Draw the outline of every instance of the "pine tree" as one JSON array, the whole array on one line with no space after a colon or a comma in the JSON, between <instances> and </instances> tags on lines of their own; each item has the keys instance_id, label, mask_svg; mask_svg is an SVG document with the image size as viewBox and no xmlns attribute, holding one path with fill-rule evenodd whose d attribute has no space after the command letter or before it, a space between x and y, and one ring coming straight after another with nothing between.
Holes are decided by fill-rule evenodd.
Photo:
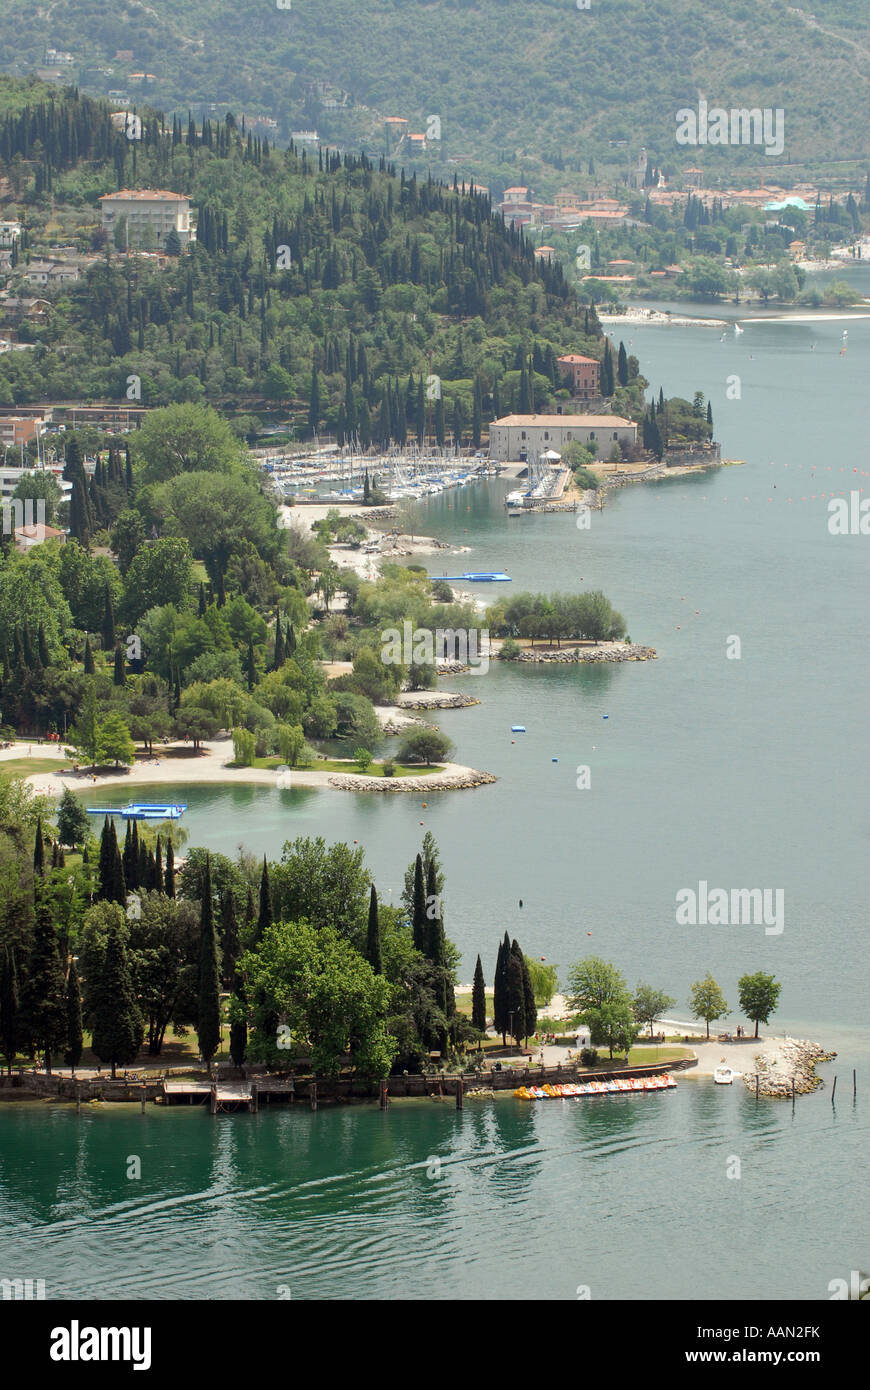
<instances>
[{"instance_id":1,"label":"pine tree","mask_svg":"<svg viewBox=\"0 0 870 1390\"><path fill-rule=\"evenodd\" d=\"M220 991L216 940L213 911L210 859L207 855L202 884L202 896L200 922L200 955L199 962L197 1034L202 1058L208 1068L220 1044Z\"/></svg>"},{"instance_id":2,"label":"pine tree","mask_svg":"<svg viewBox=\"0 0 870 1390\"><path fill-rule=\"evenodd\" d=\"M64 1046L66 1035L66 1020L64 976L57 939L49 907L44 901L37 906L29 970L28 991L28 1015L33 1041L44 1050L46 1072L51 1073L51 1056Z\"/></svg>"},{"instance_id":3,"label":"pine tree","mask_svg":"<svg viewBox=\"0 0 870 1390\"><path fill-rule=\"evenodd\" d=\"M5 947L0 958L0 1050L5 1058L10 1076L18 1045L20 1025L20 1005L18 979L14 950L10 947Z\"/></svg>"},{"instance_id":4,"label":"pine tree","mask_svg":"<svg viewBox=\"0 0 870 1390\"><path fill-rule=\"evenodd\" d=\"M174 858L174 850L171 838L167 839L166 856L166 860L164 876L164 892L167 897L174 899L176 892Z\"/></svg>"},{"instance_id":5,"label":"pine tree","mask_svg":"<svg viewBox=\"0 0 870 1390\"><path fill-rule=\"evenodd\" d=\"M485 983L480 955L478 954L473 978L472 997L472 1026L483 1034L486 1030L486 1004Z\"/></svg>"},{"instance_id":6,"label":"pine tree","mask_svg":"<svg viewBox=\"0 0 870 1390\"><path fill-rule=\"evenodd\" d=\"M66 984L65 998L66 1006L66 1035L67 1049L65 1055L65 1062L74 1071L83 1053L82 1009L81 996L75 958L70 963Z\"/></svg>"},{"instance_id":7,"label":"pine tree","mask_svg":"<svg viewBox=\"0 0 870 1390\"><path fill-rule=\"evenodd\" d=\"M142 1043L143 1033L142 1020L135 997L121 924L117 918L110 922L105 953L93 981L89 981L89 1014L93 1021L92 1050L101 1062L110 1064L113 1080L117 1065L125 1065L135 1060Z\"/></svg>"},{"instance_id":8,"label":"pine tree","mask_svg":"<svg viewBox=\"0 0 870 1390\"><path fill-rule=\"evenodd\" d=\"M372 883L370 891L370 898L365 956L375 974L382 974L382 967L378 899L375 887Z\"/></svg>"}]
</instances>

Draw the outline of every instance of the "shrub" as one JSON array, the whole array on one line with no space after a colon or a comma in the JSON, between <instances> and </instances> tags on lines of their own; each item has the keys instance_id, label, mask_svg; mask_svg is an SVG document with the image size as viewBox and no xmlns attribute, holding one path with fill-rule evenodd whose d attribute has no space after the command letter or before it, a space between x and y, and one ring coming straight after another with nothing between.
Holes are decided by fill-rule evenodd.
<instances>
[{"instance_id":1,"label":"shrub","mask_svg":"<svg viewBox=\"0 0 870 1390\"><path fill-rule=\"evenodd\" d=\"M513 638L509 637L503 641L499 654L501 660L517 660L521 651L519 644Z\"/></svg>"},{"instance_id":2,"label":"shrub","mask_svg":"<svg viewBox=\"0 0 870 1390\"><path fill-rule=\"evenodd\" d=\"M587 1066L593 1066L599 1062L599 1054L596 1048L588 1047L583 1047L580 1052L580 1060L582 1065Z\"/></svg>"},{"instance_id":3,"label":"shrub","mask_svg":"<svg viewBox=\"0 0 870 1390\"><path fill-rule=\"evenodd\" d=\"M395 774L395 762L391 759L386 759L383 764L383 775L386 777L393 777Z\"/></svg>"},{"instance_id":4,"label":"shrub","mask_svg":"<svg viewBox=\"0 0 870 1390\"><path fill-rule=\"evenodd\" d=\"M373 755L369 749L361 746L356 749L354 753L354 760L360 771L365 772L369 769L373 761Z\"/></svg>"},{"instance_id":5,"label":"shrub","mask_svg":"<svg viewBox=\"0 0 870 1390\"><path fill-rule=\"evenodd\" d=\"M232 738L234 750L234 763L238 766L246 767L251 766L255 755L256 740L254 734L244 728L235 728L232 732Z\"/></svg>"}]
</instances>

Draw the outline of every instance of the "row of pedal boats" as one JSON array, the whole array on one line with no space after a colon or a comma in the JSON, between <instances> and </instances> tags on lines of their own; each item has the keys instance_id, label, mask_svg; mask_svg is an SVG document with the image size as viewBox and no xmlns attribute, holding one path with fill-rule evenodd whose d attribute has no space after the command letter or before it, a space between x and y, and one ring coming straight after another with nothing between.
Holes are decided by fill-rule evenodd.
<instances>
[{"instance_id":1,"label":"row of pedal boats","mask_svg":"<svg viewBox=\"0 0 870 1390\"><path fill-rule=\"evenodd\" d=\"M597 1095L659 1091L676 1088L677 1084L669 1074L653 1076L574 1083L546 1084L542 1086L523 1086L515 1089L514 1094L517 1098L528 1100L540 1100L552 1098L574 1098Z\"/></svg>"}]
</instances>

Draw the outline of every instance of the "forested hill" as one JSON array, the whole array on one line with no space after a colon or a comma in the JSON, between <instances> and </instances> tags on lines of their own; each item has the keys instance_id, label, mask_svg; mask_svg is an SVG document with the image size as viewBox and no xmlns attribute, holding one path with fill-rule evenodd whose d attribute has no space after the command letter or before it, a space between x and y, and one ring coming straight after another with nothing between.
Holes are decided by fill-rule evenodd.
<instances>
[{"instance_id":1,"label":"forested hill","mask_svg":"<svg viewBox=\"0 0 870 1390\"><path fill-rule=\"evenodd\" d=\"M785 113L785 163L866 157L866 113L870 96L870 9L865 0L806 0L804 7L775 0L592 0L585 11L572 0L328 0L178 0L153 7L130 0L57 0L48 7L29 0L0 0L0 70L21 75L45 63L47 47L73 54L63 72L95 96L119 90L179 113L215 102L219 116L230 110L269 115L285 138L292 129L316 127L321 138L381 153L387 115L406 118L411 131L425 132L431 114L441 120L441 142L426 150L427 159L461 158L493 189L522 175L552 183L562 171L586 169L589 157L620 163L620 142L647 147L658 167L695 161L675 140L675 111L703 97L721 106L782 107ZM759 164L758 150L706 149L712 167Z\"/></svg>"},{"instance_id":2,"label":"forested hill","mask_svg":"<svg viewBox=\"0 0 870 1390\"><path fill-rule=\"evenodd\" d=\"M296 410L298 423L374 439L397 437L397 417L413 432L425 400L432 427L475 427L507 409L542 404L560 384L555 358L560 352L603 353L596 313L581 306L558 265L537 259L521 234L494 217L484 194L405 177L360 157L277 151L226 123L176 124L162 134L157 120L146 120L139 142L112 131L105 109L88 99L68 97L0 117L0 157L27 228L25 258L54 242L98 250L79 282L46 291L53 300L44 322L19 326L34 351L8 353L0 359L0 405L48 399L125 399L129 377L138 377L143 404L206 400L238 411L264 403ZM164 260L124 254L126 231L109 241L99 228L99 195L128 185L190 194L198 222L198 241L188 252Z\"/></svg>"}]
</instances>

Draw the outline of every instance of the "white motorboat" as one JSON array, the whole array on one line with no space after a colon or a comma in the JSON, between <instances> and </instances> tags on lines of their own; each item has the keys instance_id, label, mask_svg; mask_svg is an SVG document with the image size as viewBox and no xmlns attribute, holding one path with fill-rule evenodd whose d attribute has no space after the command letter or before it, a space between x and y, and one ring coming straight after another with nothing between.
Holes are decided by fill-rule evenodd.
<instances>
[{"instance_id":1,"label":"white motorboat","mask_svg":"<svg viewBox=\"0 0 870 1390\"><path fill-rule=\"evenodd\" d=\"M715 1068L713 1075L714 1084L727 1085L732 1084L734 1080L743 1075L727 1065L720 1065Z\"/></svg>"}]
</instances>

